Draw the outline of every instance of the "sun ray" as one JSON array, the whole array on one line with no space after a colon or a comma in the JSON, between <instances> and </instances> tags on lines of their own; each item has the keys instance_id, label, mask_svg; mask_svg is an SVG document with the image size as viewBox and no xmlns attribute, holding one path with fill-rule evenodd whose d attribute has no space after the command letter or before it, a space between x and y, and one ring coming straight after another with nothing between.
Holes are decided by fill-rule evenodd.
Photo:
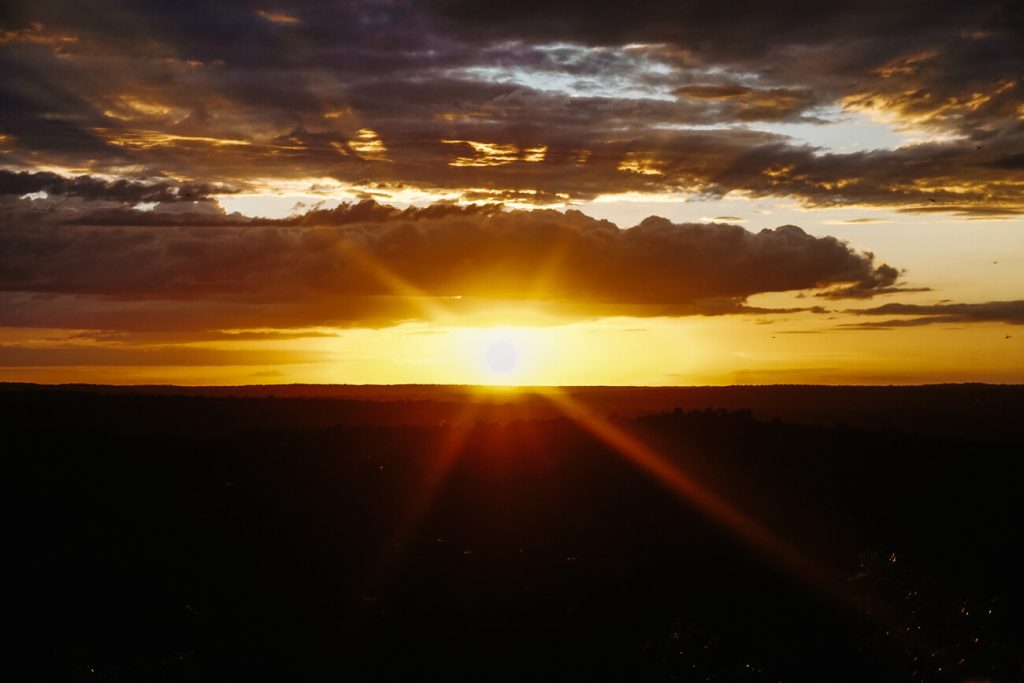
<instances>
[{"instance_id":1,"label":"sun ray","mask_svg":"<svg viewBox=\"0 0 1024 683\"><path fill-rule=\"evenodd\" d=\"M409 281L381 262L366 250L349 238L339 242L339 248L350 261L397 296L408 301L419 309L427 319L435 321L450 316L451 312L446 307L439 303L438 299Z\"/></svg>"},{"instance_id":2,"label":"sun ray","mask_svg":"<svg viewBox=\"0 0 1024 683\"><path fill-rule=\"evenodd\" d=\"M380 549L375 571L370 578L376 586L383 585L394 573L409 541L421 526L424 517L429 511L446 478L463 453L474 426L479 407L476 403L469 402L454 419L445 426L444 434L436 454L429 463L417 488L397 518L397 522Z\"/></svg>"},{"instance_id":3,"label":"sun ray","mask_svg":"<svg viewBox=\"0 0 1024 683\"><path fill-rule=\"evenodd\" d=\"M736 536L753 546L776 565L797 575L825 593L845 600L834 575L793 545L778 536L694 479L648 445L611 422L597 415L558 388L537 389L538 395L548 400L565 416L609 446L633 464L654 477L661 484L721 524Z\"/></svg>"}]
</instances>

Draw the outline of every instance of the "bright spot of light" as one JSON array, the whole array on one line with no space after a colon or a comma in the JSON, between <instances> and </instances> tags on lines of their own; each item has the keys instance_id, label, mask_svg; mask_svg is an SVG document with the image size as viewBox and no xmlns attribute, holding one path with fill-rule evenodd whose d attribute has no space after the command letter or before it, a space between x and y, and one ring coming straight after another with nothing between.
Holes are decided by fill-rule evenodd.
<instances>
[{"instance_id":1,"label":"bright spot of light","mask_svg":"<svg viewBox=\"0 0 1024 683\"><path fill-rule=\"evenodd\" d=\"M486 350L486 363L491 370L498 373L507 373L515 369L518 364L518 352L515 346L510 342L506 340L493 342Z\"/></svg>"}]
</instances>

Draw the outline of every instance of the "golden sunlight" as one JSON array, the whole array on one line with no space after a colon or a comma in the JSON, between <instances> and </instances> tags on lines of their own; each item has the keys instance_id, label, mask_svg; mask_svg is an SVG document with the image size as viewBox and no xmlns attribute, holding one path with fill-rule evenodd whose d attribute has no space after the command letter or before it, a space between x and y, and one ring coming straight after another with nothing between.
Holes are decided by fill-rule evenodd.
<instances>
[{"instance_id":1,"label":"golden sunlight","mask_svg":"<svg viewBox=\"0 0 1024 683\"><path fill-rule=\"evenodd\" d=\"M518 385L537 381L539 366L543 365L546 344L542 330L537 328L519 327L498 327L472 330L468 343L471 352L466 356L471 358L474 366L471 374L484 384L501 385Z\"/></svg>"},{"instance_id":2,"label":"golden sunlight","mask_svg":"<svg viewBox=\"0 0 1024 683\"><path fill-rule=\"evenodd\" d=\"M701 3L247 0L228 2L3 0L0 29L0 446L21 516L12 548L25 664L40 679L311 679L485 679L834 681L1024 681L1024 572L1013 572L1024 519L1019 452L1024 399L1024 1Z\"/></svg>"},{"instance_id":3,"label":"golden sunlight","mask_svg":"<svg viewBox=\"0 0 1024 683\"><path fill-rule=\"evenodd\" d=\"M506 341L500 341L492 344L488 347L486 355L486 361L490 369L496 372L504 374L513 371L518 363L518 352L515 346Z\"/></svg>"}]
</instances>

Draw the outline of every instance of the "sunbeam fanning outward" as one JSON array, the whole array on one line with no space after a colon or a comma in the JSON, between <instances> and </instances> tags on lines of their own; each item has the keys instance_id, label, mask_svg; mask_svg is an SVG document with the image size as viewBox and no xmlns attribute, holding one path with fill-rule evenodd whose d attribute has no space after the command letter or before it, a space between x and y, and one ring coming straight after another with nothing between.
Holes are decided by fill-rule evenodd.
<instances>
[{"instance_id":1,"label":"sunbeam fanning outward","mask_svg":"<svg viewBox=\"0 0 1024 683\"><path fill-rule=\"evenodd\" d=\"M367 587L374 588L387 582L392 576L410 539L418 530L451 470L463 454L477 415L478 407L471 403L466 405L457 417L449 424L444 425L444 436L415 489L414 493L400 508L395 526L391 533L384 536L384 542L379 551L379 555L372 578L376 585Z\"/></svg>"},{"instance_id":2,"label":"sunbeam fanning outward","mask_svg":"<svg viewBox=\"0 0 1024 683\"><path fill-rule=\"evenodd\" d=\"M708 515L738 537L749 544L779 567L792 573L810 586L837 600L845 599L832 573L785 540L781 538L703 485L645 443L608 420L597 415L557 387L539 391L540 395L553 403L567 417L624 457L631 463L654 477L660 483L681 498Z\"/></svg>"},{"instance_id":3,"label":"sunbeam fanning outward","mask_svg":"<svg viewBox=\"0 0 1024 683\"><path fill-rule=\"evenodd\" d=\"M557 680L952 683L1019 680L1024 667L1024 582L1013 552L1024 544L1024 460L1018 458L1024 387L1024 0L646 2L425 0L3 0L0 25L0 459L13 474L19 525L8 546L24 613L14 613L33 675L11 680Z\"/></svg>"}]
</instances>

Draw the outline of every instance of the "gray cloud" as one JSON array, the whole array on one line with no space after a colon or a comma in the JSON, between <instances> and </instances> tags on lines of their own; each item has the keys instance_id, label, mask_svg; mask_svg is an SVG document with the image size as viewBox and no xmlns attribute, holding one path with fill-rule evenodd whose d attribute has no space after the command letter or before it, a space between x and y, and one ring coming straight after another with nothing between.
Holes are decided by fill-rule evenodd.
<instances>
[{"instance_id":1,"label":"gray cloud","mask_svg":"<svg viewBox=\"0 0 1024 683\"><path fill-rule=\"evenodd\" d=\"M930 291L930 288L914 288L898 287L894 286L902 272L886 264L881 264L870 275L859 281L851 284L838 286L818 294L817 296L832 299L858 298L864 299L883 294L902 292L917 292Z\"/></svg>"},{"instance_id":2,"label":"gray cloud","mask_svg":"<svg viewBox=\"0 0 1024 683\"><path fill-rule=\"evenodd\" d=\"M497 211L490 207L436 206L402 211L365 202L276 222L222 216L222 225L214 221L156 226L7 223L0 230L0 289L4 294L0 324L111 329L221 329L229 327L295 327L320 324L386 324L400 319L430 317L436 308L465 313L499 302L529 302L563 315L678 315L770 312L743 305L746 298L756 293L807 289L865 297L897 289L898 271L832 237L815 237L792 225L753 233L733 224L677 224L652 216L628 231L573 211Z\"/></svg>"},{"instance_id":3,"label":"gray cloud","mask_svg":"<svg viewBox=\"0 0 1024 683\"><path fill-rule=\"evenodd\" d=\"M28 171L40 164L83 168L137 180L165 175L245 188L260 178L332 177L344 182L418 186L531 197L538 203L617 192L679 192L716 197L733 190L759 197L791 197L813 207L859 204L982 215L1020 214L1020 158L1024 151L1024 60L1019 2L880 3L829 6L802 2L782 8L749 1L710 9L671 1L595 11L591 3L524 4L513 9L461 2L287 2L271 10L258 3L73 4L43 1L17 4L3 19L0 98L0 165ZM939 136L942 141L896 149L842 154L811 148L779 135L743 129L758 122L827 121L837 107L895 118ZM452 166L469 148L446 140L505 146L503 163ZM387 153L372 153L358 143L363 130L374 131ZM527 163L525 150L542 148L544 157Z\"/></svg>"},{"instance_id":4,"label":"gray cloud","mask_svg":"<svg viewBox=\"0 0 1024 683\"><path fill-rule=\"evenodd\" d=\"M914 316L906 318L894 318L881 321L873 321L855 324L850 326L868 329L908 327L937 324L947 324L989 322L998 322L1024 326L1024 299L1013 301L996 301L980 303L947 303L923 305L892 303L872 308L846 311L853 314L871 316Z\"/></svg>"},{"instance_id":5,"label":"gray cloud","mask_svg":"<svg viewBox=\"0 0 1024 683\"><path fill-rule=\"evenodd\" d=\"M233 190L227 187L208 184L168 181L137 182L125 179L105 180L86 175L67 177L50 172L15 172L0 170L0 195L22 195L41 192L51 196L74 196L87 200L120 202L132 204L154 202L193 202L208 199L214 194L230 194Z\"/></svg>"}]
</instances>

